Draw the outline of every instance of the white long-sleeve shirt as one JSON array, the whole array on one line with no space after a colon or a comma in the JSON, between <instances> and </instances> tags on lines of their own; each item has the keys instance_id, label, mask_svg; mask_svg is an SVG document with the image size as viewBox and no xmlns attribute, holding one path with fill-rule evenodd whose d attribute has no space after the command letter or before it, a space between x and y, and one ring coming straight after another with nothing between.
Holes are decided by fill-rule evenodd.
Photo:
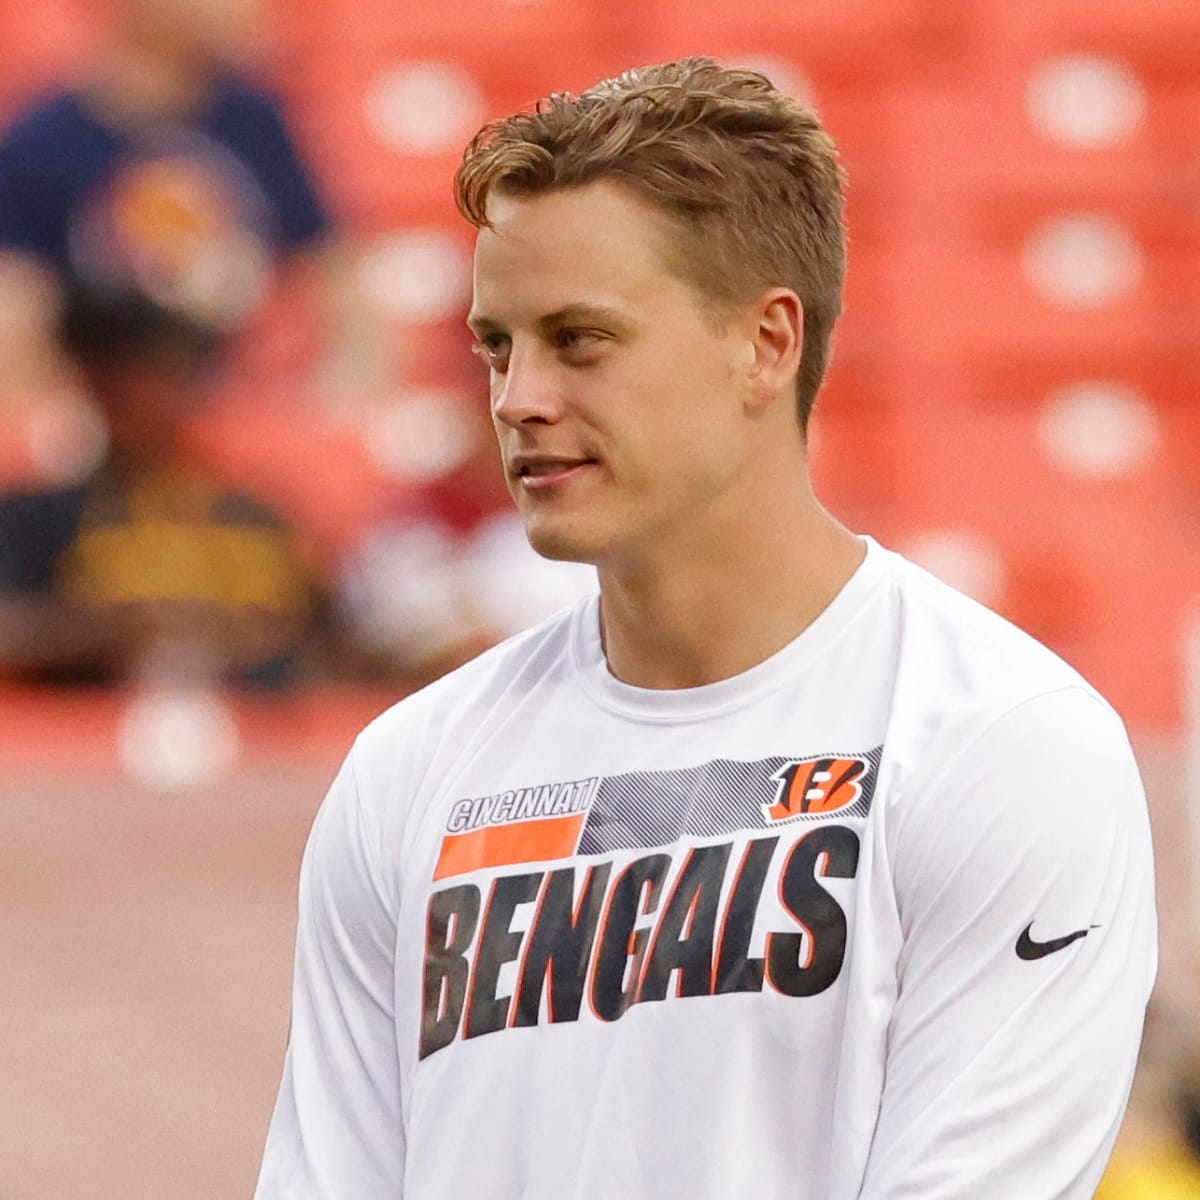
<instances>
[{"instance_id":1,"label":"white long-sleeve shirt","mask_svg":"<svg viewBox=\"0 0 1200 1200\"><path fill-rule=\"evenodd\" d=\"M1151 851L1144 795L1121 719L1074 670L1015 628L869 540L867 559L822 616L781 652L739 676L693 690L650 691L621 684L606 669L594 599L506 643L388 711L361 734L319 812L303 862L291 1037L256 1200L512 1200L1085 1200L1097 1186L1125 1107L1156 960Z\"/></svg>"}]
</instances>

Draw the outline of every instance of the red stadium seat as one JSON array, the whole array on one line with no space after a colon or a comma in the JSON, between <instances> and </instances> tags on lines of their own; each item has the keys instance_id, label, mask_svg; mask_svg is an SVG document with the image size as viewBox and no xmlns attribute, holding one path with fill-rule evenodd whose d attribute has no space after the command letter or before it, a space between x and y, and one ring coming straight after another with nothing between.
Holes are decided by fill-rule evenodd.
<instances>
[{"instance_id":1,"label":"red stadium seat","mask_svg":"<svg viewBox=\"0 0 1200 1200\"><path fill-rule=\"evenodd\" d=\"M1054 466L1045 453L1033 414L996 407L982 409L956 403L952 393L923 402L915 398L895 411L886 466L891 494L889 509L874 524L883 540L912 553L939 534L978 537L1003 566L996 592L984 599L1074 661L1133 720L1167 727L1177 719L1180 683L1177 656L1181 615L1189 601L1200 593L1200 542L1181 525L1170 522L1158 457L1137 472L1115 479L1074 479Z\"/></svg>"},{"instance_id":2,"label":"red stadium seat","mask_svg":"<svg viewBox=\"0 0 1200 1200\"><path fill-rule=\"evenodd\" d=\"M277 39L289 48L311 50L336 44L368 52L381 41L419 54L433 42L442 46L488 44L496 61L501 63L511 52L533 43L593 45L603 28L618 28L614 6L591 0L556 0L552 3L513 3L509 0L460 0L440 7L411 0L326 0L318 5L306 0L269 0Z\"/></svg>"},{"instance_id":3,"label":"red stadium seat","mask_svg":"<svg viewBox=\"0 0 1200 1200\"><path fill-rule=\"evenodd\" d=\"M1129 361L1171 350L1183 352L1192 336L1176 317L1176 306L1182 303L1172 271L1152 259L1143 260L1133 273L1119 281L1122 289L1109 302L1066 306L1050 299L1030 281L1021 245L996 245L964 236L951 244L909 244L893 249L877 272L889 292L896 323L896 339L908 359L924 367L950 363L962 370L972 366L988 371L1010 361L1052 361L1064 354L1073 357L1122 357ZM1126 272L1128 264L1118 263L1112 270Z\"/></svg>"},{"instance_id":4,"label":"red stadium seat","mask_svg":"<svg viewBox=\"0 0 1200 1200\"><path fill-rule=\"evenodd\" d=\"M1120 54L1130 59L1140 69L1161 78L1195 81L1197 47L1200 43L1200 7L1192 0L1142 0L1136 4L1125 0L1056 0L1052 6L1035 0L1007 0L1003 4L977 5L972 18L981 41L996 49L1035 46L1064 51L1090 51Z\"/></svg>"},{"instance_id":5,"label":"red stadium seat","mask_svg":"<svg viewBox=\"0 0 1200 1200\"><path fill-rule=\"evenodd\" d=\"M1175 517L1196 544L1200 544L1200 403L1200 374L1192 376L1192 387L1187 391L1181 391L1159 409L1163 427L1163 459Z\"/></svg>"},{"instance_id":6,"label":"red stadium seat","mask_svg":"<svg viewBox=\"0 0 1200 1200\"><path fill-rule=\"evenodd\" d=\"M422 39L381 38L365 46L336 41L309 48L304 59L302 82L295 76L290 93L306 142L330 183L341 208L372 226L455 217L450 182L465 144L483 121L533 105L543 94L566 87L583 88L612 69L576 42L531 41L501 56L483 36L470 39L427 36Z\"/></svg>"},{"instance_id":7,"label":"red stadium seat","mask_svg":"<svg viewBox=\"0 0 1200 1200\"><path fill-rule=\"evenodd\" d=\"M811 0L800 5L792 0L766 0L734 8L724 0L659 0L653 6L643 6L628 28L632 45L652 61L692 54L711 54L719 58L740 55L790 59L823 77L875 81L881 76L916 72L933 58L957 23L945 6L924 0Z\"/></svg>"},{"instance_id":8,"label":"red stadium seat","mask_svg":"<svg viewBox=\"0 0 1200 1200\"><path fill-rule=\"evenodd\" d=\"M903 82L889 90L882 106L886 128L883 151L891 170L911 183L925 204L1003 212L1010 199L1093 207L1118 205L1154 224L1196 223L1194 200L1200 181L1200 86L1184 89L1144 85L1118 74L1110 106L1098 116L1095 92L1103 92L1108 61L1043 60L1031 55L1005 62L985 60L969 65L970 79ZM973 103L962 102L969 87Z\"/></svg>"},{"instance_id":9,"label":"red stadium seat","mask_svg":"<svg viewBox=\"0 0 1200 1200\"><path fill-rule=\"evenodd\" d=\"M850 366L836 353L835 360L812 414L809 427L809 454L815 489L825 505L850 527L875 530L893 506L901 482L895 466L896 447L894 428L896 419L885 372L868 364Z\"/></svg>"}]
</instances>

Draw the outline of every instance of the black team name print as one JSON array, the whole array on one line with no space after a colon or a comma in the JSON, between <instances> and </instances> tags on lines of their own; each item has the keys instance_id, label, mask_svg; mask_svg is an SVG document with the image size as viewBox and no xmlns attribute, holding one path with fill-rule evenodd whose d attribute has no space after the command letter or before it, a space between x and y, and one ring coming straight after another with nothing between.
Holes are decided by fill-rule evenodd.
<instances>
[{"instance_id":1,"label":"black team name print","mask_svg":"<svg viewBox=\"0 0 1200 1200\"><path fill-rule=\"evenodd\" d=\"M824 824L782 835L649 852L618 868L607 860L499 876L484 887L468 881L433 892L428 903L419 1055L423 1059L460 1038L470 1039L506 1029L579 1020L585 1004L596 1019L613 1023L636 1004L772 990L790 997L811 997L827 989L839 976L846 953L847 921L842 908L822 880L854 878L859 861L859 834L844 824ZM764 897L778 897L784 926L766 931L761 957L750 954L754 931ZM513 928L518 907L534 905L528 928ZM504 988L500 979L507 964L515 964L515 984Z\"/></svg>"}]
</instances>

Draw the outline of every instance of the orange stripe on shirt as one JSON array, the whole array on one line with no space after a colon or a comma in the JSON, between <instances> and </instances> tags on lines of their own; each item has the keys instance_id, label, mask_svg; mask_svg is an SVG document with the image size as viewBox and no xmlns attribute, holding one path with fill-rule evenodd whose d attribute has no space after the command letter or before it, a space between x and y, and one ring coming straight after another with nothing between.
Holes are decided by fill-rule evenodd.
<instances>
[{"instance_id":1,"label":"orange stripe on shirt","mask_svg":"<svg viewBox=\"0 0 1200 1200\"><path fill-rule=\"evenodd\" d=\"M586 814L581 813L569 816L511 823L445 837L434 873L435 880L483 868L569 857L576 851Z\"/></svg>"}]
</instances>

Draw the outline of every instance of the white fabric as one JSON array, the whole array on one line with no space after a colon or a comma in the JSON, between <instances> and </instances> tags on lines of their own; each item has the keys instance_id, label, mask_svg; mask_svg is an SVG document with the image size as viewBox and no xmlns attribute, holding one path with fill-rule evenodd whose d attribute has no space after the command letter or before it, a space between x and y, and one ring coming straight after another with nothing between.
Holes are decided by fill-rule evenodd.
<instances>
[{"instance_id":1,"label":"white fabric","mask_svg":"<svg viewBox=\"0 0 1200 1200\"><path fill-rule=\"evenodd\" d=\"M1143 791L1121 720L1073 670L1024 634L870 540L866 561L823 615L779 654L740 676L689 691L646 691L617 682L604 666L594 599L510 641L385 713L361 734L315 821L302 872L292 1032L256 1200L723 1200L750 1195L762 1200L1083 1200L1093 1194L1123 1114L1156 961L1151 852ZM1036 958L1018 957L1017 940L1030 924ZM569 994L583 962L586 972L577 1017ZM823 779L808 759L840 759ZM421 1055L426 980L433 1000ZM558 959L542 977L547 946Z\"/></svg>"}]
</instances>

